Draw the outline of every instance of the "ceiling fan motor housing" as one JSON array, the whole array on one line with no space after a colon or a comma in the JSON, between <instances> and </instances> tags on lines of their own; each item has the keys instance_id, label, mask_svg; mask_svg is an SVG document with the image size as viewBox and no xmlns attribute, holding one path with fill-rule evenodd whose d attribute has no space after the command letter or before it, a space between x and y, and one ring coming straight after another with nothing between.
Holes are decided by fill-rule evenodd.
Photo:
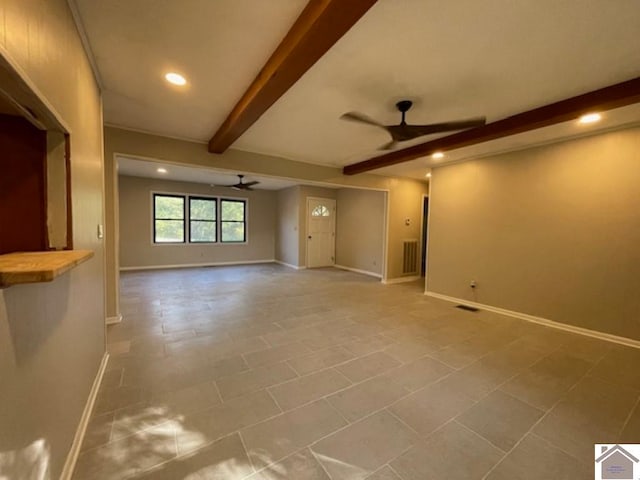
<instances>
[{"instance_id":1,"label":"ceiling fan motor housing","mask_svg":"<svg viewBox=\"0 0 640 480\"><path fill-rule=\"evenodd\" d=\"M398 102L397 101L396 106L399 111L403 113L409 110L412 106L413 102L409 100L402 100Z\"/></svg>"}]
</instances>

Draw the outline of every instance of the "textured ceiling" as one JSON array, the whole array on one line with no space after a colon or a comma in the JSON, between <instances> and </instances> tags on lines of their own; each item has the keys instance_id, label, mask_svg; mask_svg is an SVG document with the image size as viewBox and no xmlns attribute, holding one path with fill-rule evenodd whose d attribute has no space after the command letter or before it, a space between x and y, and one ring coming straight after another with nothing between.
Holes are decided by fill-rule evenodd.
<instances>
[{"instance_id":1,"label":"textured ceiling","mask_svg":"<svg viewBox=\"0 0 640 480\"><path fill-rule=\"evenodd\" d=\"M306 162L340 166L375 156L377 147L389 141L385 131L340 120L338 116L347 111L358 110L385 123L396 123L399 118L393 104L403 97L416 102L408 117L409 123L430 123L484 115L491 121L572 96L640 76L640 49L638 45L640 2L632 0L562 0L519 1L509 0L459 0L446 2L433 0L381 0L231 147L237 149L274 155ZM178 2L167 0L76 0L104 86L105 121L110 124L176 137L208 141L305 6L305 0L185 0ZM533 131L515 141L491 142L479 148L482 154L584 134L567 125ZM613 111L596 129L640 121L637 109L625 110L621 121ZM185 90L168 86L161 76L168 70L181 71L190 81ZM408 165L386 168L383 173L419 176Z\"/></svg>"}]
</instances>

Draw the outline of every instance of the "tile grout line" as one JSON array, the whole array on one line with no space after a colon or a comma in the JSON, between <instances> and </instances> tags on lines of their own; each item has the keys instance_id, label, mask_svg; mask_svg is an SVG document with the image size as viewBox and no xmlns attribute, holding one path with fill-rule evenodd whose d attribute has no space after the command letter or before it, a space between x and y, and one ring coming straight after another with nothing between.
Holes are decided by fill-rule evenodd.
<instances>
[{"instance_id":1,"label":"tile grout line","mask_svg":"<svg viewBox=\"0 0 640 480\"><path fill-rule=\"evenodd\" d=\"M280 411L280 414L284 414L285 412L285 410L281 407L279 403L273 394L273 393L268 389L272 387L268 387L264 389L269 396L273 401L277 407Z\"/></svg>"},{"instance_id":2,"label":"tile grout line","mask_svg":"<svg viewBox=\"0 0 640 480\"><path fill-rule=\"evenodd\" d=\"M333 477L332 477L322 461L318 458L318 454L311 449L310 446L306 446L305 449L308 449L311 454L322 470L327 476L330 480L332 480Z\"/></svg>"},{"instance_id":3,"label":"tile grout line","mask_svg":"<svg viewBox=\"0 0 640 480\"><path fill-rule=\"evenodd\" d=\"M323 398L322 400L324 400L329 406L332 410L336 412L339 417L345 422L345 425L351 425L351 423L342 413L327 399Z\"/></svg>"},{"instance_id":4,"label":"tile grout line","mask_svg":"<svg viewBox=\"0 0 640 480\"><path fill-rule=\"evenodd\" d=\"M400 478L404 478L396 472L395 469L392 468L390 464L404 455L414 448L415 448L417 444L413 444L407 448L400 453L389 460L384 464L379 467L374 471L369 474L365 479L376 473L378 470L382 469L386 465L388 465L391 470Z\"/></svg>"},{"instance_id":5,"label":"tile grout line","mask_svg":"<svg viewBox=\"0 0 640 480\"><path fill-rule=\"evenodd\" d=\"M244 439L241 432L238 429L237 433L240 439L241 444L249 462L249 464L253 470L253 472L249 475L252 475L258 471L258 470L254 464L249 451L247 447Z\"/></svg>"},{"instance_id":6,"label":"tile grout line","mask_svg":"<svg viewBox=\"0 0 640 480\"><path fill-rule=\"evenodd\" d=\"M405 480L393 467L390 463L390 462L386 464L393 473L401 480ZM398 456L397 458L399 458Z\"/></svg>"},{"instance_id":7,"label":"tile grout line","mask_svg":"<svg viewBox=\"0 0 640 480\"><path fill-rule=\"evenodd\" d=\"M386 406L384 410L397 420L399 422L413 432L422 440L424 439L424 435L419 432L416 430L414 428L399 417L392 411L387 407Z\"/></svg>"},{"instance_id":8,"label":"tile grout line","mask_svg":"<svg viewBox=\"0 0 640 480\"><path fill-rule=\"evenodd\" d=\"M362 381L357 383L362 383L378 376L380 375L376 375L374 376L369 378ZM313 400L316 401L317 401L321 399L325 399L329 396L334 394L332 393L333 394L328 394L323 397L318 398L320 399ZM435 383L435 381L428 384L424 386L419 389L415 391L417 391L422 390L420 389L425 388L429 385ZM270 394L269 390L268 389L272 387L264 387L265 390ZM335 409L336 408L329 402L327 402L329 405ZM284 362L290 367L292 366L288 362ZM292 369L300 378L300 375L292 368ZM367 416L366 416L361 419L357 420L358 421L362 420L365 418L367 418ZM321 350L325 350L327 348L331 348L333 347L326 347L326 348ZM454 369L454 371L461 370L459 369ZM271 345L267 342L266 341L267 345ZM381 375L388 372L383 372ZM496 391L499 387L500 389L500 386L496 388ZM373 412L372 415L376 413L377 412ZM391 331L395 330L396 329L391 329ZM368 336L364 338L369 338L369 336ZM256 390L258 391L262 390L260 389ZM411 392L409 394L413 393L415 392ZM309 403L312 403L313 401L311 402L307 402ZM314 373L318 373L316 372L311 372ZM344 389L348 388L350 387L347 387ZM490 352L486 353L489 354ZM323 368L321 371L324 370ZM507 382L509 380L508 378ZM347 422L348 424L350 423L348 422ZM327 367L330 368L332 367ZM339 372L338 369L337 371ZM404 398L406 397L401 397ZM277 406L277 401L276 404ZM386 408L388 407L383 407ZM400 326L399 328L401 328ZM313 353L315 353L314 351ZM358 358L357 356L356 358ZM438 361L440 361L439 359ZM477 361L476 359L475 361ZM293 381L292 379L291 381ZM502 383L501 385L503 385ZM339 411L338 413L340 413ZM223 436L222 438L224 438ZM506 381L505 382L506 384ZM275 399L274 400L275 402ZM633 409L632 410L633 412ZM239 433L239 430L238 431Z\"/></svg>"},{"instance_id":9,"label":"tile grout line","mask_svg":"<svg viewBox=\"0 0 640 480\"><path fill-rule=\"evenodd\" d=\"M562 448L556 445L549 440L546 439L542 437L538 434L534 432L532 432L528 435L538 438L538 439L551 447L556 449L575 460L579 463L583 463L581 464L586 465L588 464L585 464L583 459L578 458L572 454L568 452Z\"/></svg>"},{"instance_id":10,"label":"tile grout line","mask_svg":"<svg viewBox=\"0 0 640 480\"><path fill-rule=\"evenodd\" d=\"M224 400L222 397L221 393L217 384L216 380L211 380L211 382L212 382L217 395L220 401L220 403L224 404Z\"/></svg>"},{"instance_id":11,"label":"tile grout line","mask_svg":"<svg viewBox=\"0 0 640 480\"><path fill-rule=\"evenodd\" d=\"M591 371L595 368L597 364L593 364L577 381L569 390L554 403L552 407L543 414L521 437L513 446L510 450L506 452L505 456L494 465L482 478L482 480L487 479L490 474L520 445L529 434L534 434L533 430L554 410L556 406L562 402L570 392L574 390L577 385L585 378L588 376ZM555 445L554 443L547 441L550 444L559 450L566 454L563 449ZM569 455L574 459L573 455Z\"/></svg>"},{"instance_id":12,"label":"tile grout line","mask_svg":"<svg viewBox=\"0 0 640 480\"><path fill-rule=\"evenodd\" d=\"M626 418L619 432L618 433L616 440L618 441L622 435L625 429L629 423L635 411L640 408L640 396L638 396L638 398Z\"/></svg>"},{"instance_id":13,"label":"tile grout line","mask_svg":"<svg viewBox=\"0 0 640 480\"><path fill-rule=\"evenodd\" d=\"M455 416L452 420L452 422L458 425L478 438L486 442L490 445L496 449L500 451L502 459L507 454L506 450L493 443L493 442L471 428L462 423Z\"/></svg>"},{"instance_id":14,"label":"tile grout line","mask_svg":"<svg viewBox=\"0 0 640 480\"><path fill-rule=\"evenodd\" d=\"M344 388L348 388L354 385L356 385L356 383L355 383L343 373L339 370L336 368L332 366L327 369L328 371L329 369L335 372L344 379L349 382L349 386ZM387 371L383 372L386 373Z\"/></svg>"}]
</instances>

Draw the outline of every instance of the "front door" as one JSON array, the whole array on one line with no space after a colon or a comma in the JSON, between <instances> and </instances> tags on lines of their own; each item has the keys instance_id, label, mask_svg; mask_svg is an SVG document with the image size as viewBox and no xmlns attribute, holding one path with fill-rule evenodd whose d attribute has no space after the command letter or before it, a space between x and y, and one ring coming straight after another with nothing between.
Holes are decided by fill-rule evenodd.
<instances>
[{"instance_id":1,"label":"front door","mask_svg":"<svg viewBox=\"0 0 640 480\"><path fill-rule=\"evenodd\" d=\"M307 268L331 266L335 264L335 225L336 201L331 199L308 197L307 202Z\"/></svg>"}]
</instances>

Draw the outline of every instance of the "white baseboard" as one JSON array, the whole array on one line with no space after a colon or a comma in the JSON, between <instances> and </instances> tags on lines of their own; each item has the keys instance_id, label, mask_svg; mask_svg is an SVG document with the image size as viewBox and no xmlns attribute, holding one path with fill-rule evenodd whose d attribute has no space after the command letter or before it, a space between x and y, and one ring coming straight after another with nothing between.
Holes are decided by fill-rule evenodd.
<instances>
[{"instance_id":1,"label":"white baseboard","mask_svg":"<svg viewBox=\"0 0 640 480\"><path fill-rule=\"evenodd\" d=\"M86 403L69 452L64 465L60 480L71 480L86 431L94 406L102 380L109 358L109 354L105 352L95 378Z\"/></svg>"},{"instance_id":2,"label":"white baseboard","mask_svg":"<svg viewBox=\"0 0 640 480\"><path fill-rule=\"evenodd\" d=\"M470 306L534 323L561 330L598 339L636 348L640 348L640 341L607 333L558 322L556 321L519 312L509 310L493 306L470 301L433 292L426 291L425 295L451 302Z\"/></svg>"},{"instance_id":3,"label":"white baseboard","mask_svg":"<svg viewBox=\"0 0 640 480\"><path fill-rule=\"evenodd\" d=\"M360 269L345 266L336 264L332 265L336 268L349 271L374 277L382 279L382 275L377 273Z\"/></svg>"},{"instance_id":4,"label":"white baseboard","mask_svg":"<svg viewBox=\"0 0 640 480\"><path fill-rule=\"evenodd\" d=\"M262 260L239 261L223 262L209 262L205 263L183 264L160 265L142 266L136 266L120 267L120 271L134 271L147 270L170 269L190 268L207 267L226 266L243 265L258 264L273 263L277 261L273 259L266 259Z\"/></svg>"},{"instance_id":5,"label":"white baseboard","mask_svg":"<svg viewBox=\"0 0 640 480\"><path fill-rule=\"evenodd\" d=\"M390 279L386 279L382 280L383 285L384 284L394 284L410 282L415 281L421 278L422 277L417 275L415 276L399 277Z\"/></svg>"},{"instance_id":6,"label":"white baseboard","mask_svg":"<svg viewBox=\"0 0 640 480\"><path fill-rule=\"evenodd\" d=\"M306 269L306 266L298 266L291 264L278 260L273 260L273 262L296 270L301 270Z\"/></svg>"},{"instance_id":7,"label":"white baseboard","mask_svg":"<svg viewBox=\"0 0 640 480\"><path fill-rule=\"evenodd\" d=\"M111 325L121 323L123 318L122 315L123 314L118 314L118 315L106 318L106 325Z\"/></svg>"}]
</instances>

